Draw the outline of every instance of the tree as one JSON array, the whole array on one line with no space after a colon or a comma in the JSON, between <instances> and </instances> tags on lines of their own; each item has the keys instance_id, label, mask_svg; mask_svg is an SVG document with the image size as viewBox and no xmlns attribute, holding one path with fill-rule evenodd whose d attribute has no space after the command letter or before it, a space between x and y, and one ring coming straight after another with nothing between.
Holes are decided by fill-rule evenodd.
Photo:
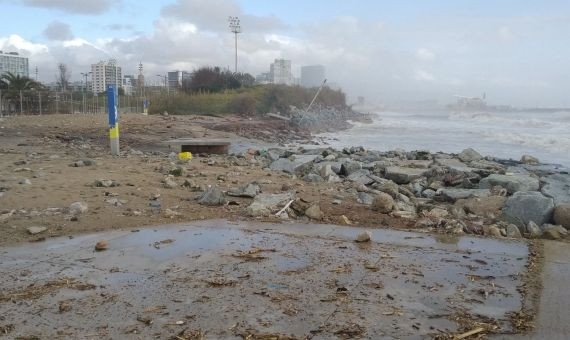
<instances>
[{"instance_id":1,"label":"tree","mask_svg":"<svg viewBox=\"0 0 570 340\"><path fill-rule=\"evenodd\" d=\"M68 70L67 65L60 63L58 67L59 72L56 78L56 82L58 86L62 91L66 91L69 86L69 80L71 76L71 72L72 71Z\"/></svg>"},{"instance_id":2,"label":"tree","mask_svg":"<svg viewBox=\"0 0 570 340\"><path fill-rule=\"evenodd\" d=\"M203 67L196 70L192 73L190 78L184 81L183 86L184 90L191 93L202 92L218 92L229 89L236 89L245 86L251 86L254 82L254 78L250 74L244 73L233 73L228 70L223 70L219 67Z\"/></svg>"},{"instance_id":3,"label":"tree","mask_svg":"<svg viewBox=\"0 0 570 340\"><path fill-rule=\"evenodd\" d=\"M42 90L45 88L40 83L28 77L12 74L14 73L7 72L0 77L0 89L2 89L2 97L6 99L8 103L8 107L12 106L12 109L8 109L16 112L21 110L20 103L21 105L21 96L23 91L38 90Z\"/></svg>"}]
</instances>

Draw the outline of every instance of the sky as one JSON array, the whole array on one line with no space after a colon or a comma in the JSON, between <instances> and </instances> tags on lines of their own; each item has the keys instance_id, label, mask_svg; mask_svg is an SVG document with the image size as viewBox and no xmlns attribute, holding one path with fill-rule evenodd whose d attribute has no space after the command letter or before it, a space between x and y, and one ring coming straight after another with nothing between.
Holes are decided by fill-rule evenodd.
<instances>
[{"instance_id":1,"label":"sky","mask_svg":"<svg viewBox=\"0 0 570 340\"><path fill-rule=\"evenodd\" d=\"M274 58L292 59L294 75L299 76L302 65L320 64L325 66L328 80L342 86L351 99L361 96L376 104L410 101L435 100L443 104L453 102L453 95L480 96L485 92L489 103L522 106L570 106L570 0L423 0L368 0L350 1L332 0L278 1L256 0L160 0L146 1L124 0L0 0L1 23L0 28L0 51L16 51L29 58L31 77L36 66L39 81L54 82L58 63L65 63L72 70L72 80L82 80L81 73L89 71L92 63L113 58L117 60L124 74L136 74L139 61L143 63L146 80L159 83L157 75L173 70L193 70L202 66L233 67L234 39L227 26L227 16L240 16L243 29L238 42L238 69L255 75L267 71Z\"/></svg>"}]
</instances>

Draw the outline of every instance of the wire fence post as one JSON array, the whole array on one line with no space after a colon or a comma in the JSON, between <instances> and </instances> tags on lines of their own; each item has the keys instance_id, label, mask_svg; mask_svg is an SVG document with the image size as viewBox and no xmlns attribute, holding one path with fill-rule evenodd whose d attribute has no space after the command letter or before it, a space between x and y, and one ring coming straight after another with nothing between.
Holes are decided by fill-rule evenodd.
<instances>
[{"instance_id":1,"label":"wire fence post","mask_svg":"<svg viewBox=\"0 0 570 340\"><path fill-rule=\"evenodd\" d=\"M2 92L0 89L0 117L3 117L3 109L2 96Z\"/></svg>"},{"instance_id":2,"label":"wire fence post","mask_svg":"<svg viewBox=\"0 0 570 340\"><path fill-rule=\"evenodd\" d=\"M39 107L39 115L42 115L42 104L41 93L42 92L38 91L38 95Z\"/></svg>"},{"instance_id":3,"label":"wire fence post","mask_svg":"<svg viewBox=\"0 0 570 340\"><path fill-rule=\"evenodd\" d=\"M23 115L23 99L22 92L20 89L19 93L20 101L20 114Z\"/></svg>"}]
</instances>

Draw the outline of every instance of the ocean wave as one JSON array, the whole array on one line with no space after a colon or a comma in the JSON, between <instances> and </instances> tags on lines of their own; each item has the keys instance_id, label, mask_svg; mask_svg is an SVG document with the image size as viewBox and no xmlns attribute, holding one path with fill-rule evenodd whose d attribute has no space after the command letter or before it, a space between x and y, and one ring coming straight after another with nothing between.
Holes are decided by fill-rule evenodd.
<instances>
[{"instance_id":1,"label":"ocean wave","mask_svg":"<svg viewBox=\"0 0 570 340\"><path fill-rule=\"evenodd\" d=\"M502 124L508 127L512 127L512 126L524 128L547 128L556 127L561 120L557 122L551 117L544 117L546 120L534 117L529 117L523 118L519 116L517 117L512 117L512 113L509 113L510 117L505 115L482 112L476 112L472 113L452 113L448 116L450 120L466 120L472 122L483 124ZM560 118L565 119L562 115ZM568 120L570 123L570 116Z\"/></svg>"},{"instance_id":2,"label":"ocean wave","mask_svg":"<svg viewBox=\"0 0 570 340\"><path fill-rule=\"evenodd\" d=\"M518 145L551 151L562 152L570 155L570 137L558 135L546 135L526 134L514 132L485 132L483 135L486 139L498 142L503 144Z\"/></svg>"}]
</instances>

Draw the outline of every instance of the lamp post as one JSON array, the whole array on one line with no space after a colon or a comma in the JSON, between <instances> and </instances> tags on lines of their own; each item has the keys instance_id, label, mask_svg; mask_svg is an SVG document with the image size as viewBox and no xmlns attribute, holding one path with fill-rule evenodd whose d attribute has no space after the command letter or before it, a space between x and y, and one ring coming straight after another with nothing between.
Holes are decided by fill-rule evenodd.
<instances>
[{"instance_id":1,"label":"lamp post","mask_svg":"<svg viewBox=\"0 0 570 340\"><path fill-rule=\"evenodd\" d=\"M83 91L83 102L82 100L83 108L83 112L85 115L86 111L85 109L86 103L85 98L85 94L87 90L87 79L90 74L92 74L92 72L88 72L84 73L82 71L81 75L84 77L85 81L85 85Z\"/></svg>"},{"instance_id":2,"label":"lamp post","mask_svg":"<svg viewBox=\"0 0 570 340\"><path fill-rule=\"evenodd\" d=\"M230 31L235 34L235 71L237 74L237 37L239 33L242 33L242 29L240 24L240 20L237 16L235 17L230 16L228 19Z\"/></svg>"}]
</instances>

